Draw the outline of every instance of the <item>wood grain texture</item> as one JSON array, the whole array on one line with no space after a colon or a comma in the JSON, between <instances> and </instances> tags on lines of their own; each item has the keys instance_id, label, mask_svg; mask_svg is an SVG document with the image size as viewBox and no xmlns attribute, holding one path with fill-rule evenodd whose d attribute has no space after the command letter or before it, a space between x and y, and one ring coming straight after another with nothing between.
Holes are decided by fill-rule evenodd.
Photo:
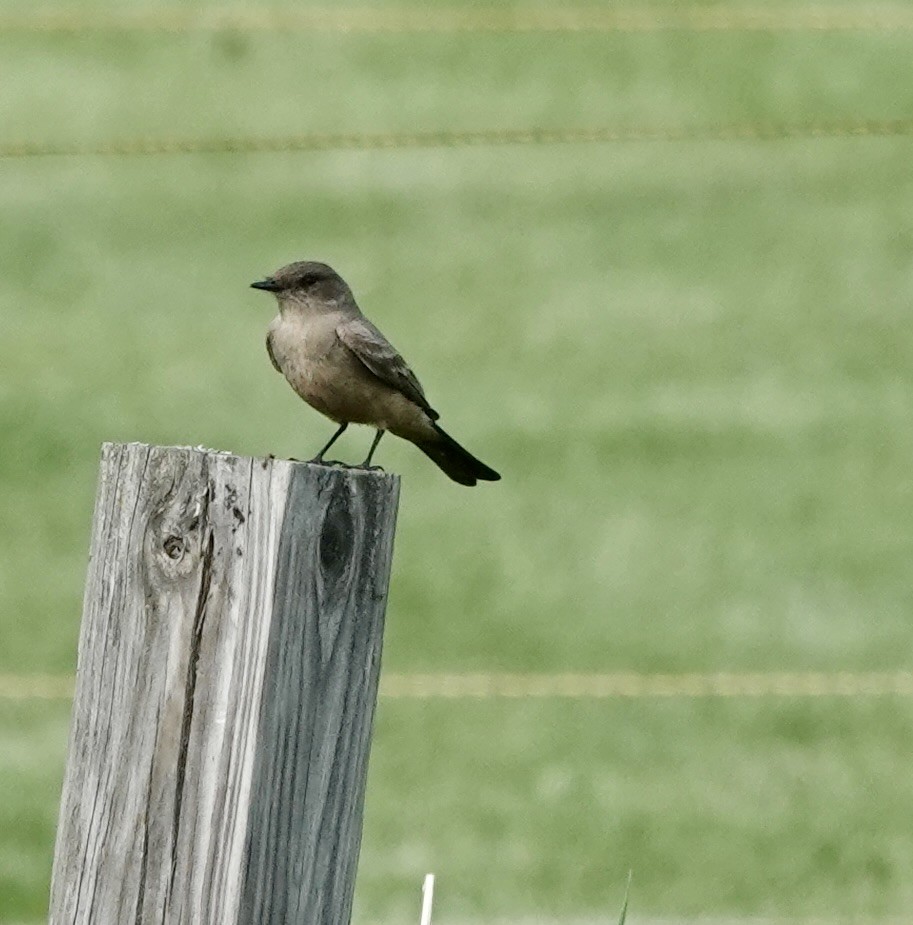
<instances>
[{"instance_id":1,"label":"wood grain texture","mask_svg":"<svg viewBox=\"0 0 913 925\"><path fill-rule=\"evenodd\" d=\"M51 896L51 923L307 923L348 925L360 838L364 788L377 688L399 483L396 477L194 450L133 445L104 446L87 581L68 765L62 799Z\"/></svg>"}]
</instances>

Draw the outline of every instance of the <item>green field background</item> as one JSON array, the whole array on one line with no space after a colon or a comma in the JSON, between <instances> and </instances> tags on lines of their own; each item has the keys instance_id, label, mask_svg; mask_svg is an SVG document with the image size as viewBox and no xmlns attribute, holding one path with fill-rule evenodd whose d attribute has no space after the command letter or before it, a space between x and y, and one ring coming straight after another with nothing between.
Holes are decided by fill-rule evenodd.
<instances>
[{"instance_id":1,"label":"green field background","mask_svg":"<svg viewBox=\"0 0 913 925\"><path fill-rule=\"evenodd\" d=\"M395 672L854 671L908 668L913 640L913 137L818 140L648 143L278 154L0 159L0 675L72 673L99 448L105 439L214 446L245 454L311 456L333 430L274 374L262 344L274 306L246 285L293 258L326 260L349 281L364 308L413 364L447 429L505 476L471 491L450 483L410 445L385 440L377 461L404 476L384 665ZM617 914L629 868L635 916L882 917L913 908L913 708L906 698L820 699L381 701L370 773L356 924L416 921L423 873L438 873L437 922L556 921ZM913 31L610 34L56 33L0 28L0 141L99 142L133 139L512 128L657 127L907 118L913 113ZM44 916L70 706L0 699L0 923L38 922ZM362 459L371 433L349 430L342 458ZM7 14L32 6L5 0Z\"/></svg>"}]
</instances>

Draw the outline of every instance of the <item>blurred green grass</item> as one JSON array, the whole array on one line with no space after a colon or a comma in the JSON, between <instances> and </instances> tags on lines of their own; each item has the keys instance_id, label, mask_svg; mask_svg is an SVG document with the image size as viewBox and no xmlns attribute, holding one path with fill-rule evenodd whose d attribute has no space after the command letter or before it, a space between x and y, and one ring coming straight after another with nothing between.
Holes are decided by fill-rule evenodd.
<instances>
[{"instance_id":1,"label":"blurred green grass","mask_svg":"<svg viewBox=\"0 0 913 925\"><path fill-rule=\"evenodd\" d=\"M350 281L364 308L413 363L448 429L506 477L472 493L451 485L411 447L384 442L380 463L405 475L385 659L397 671L889 669L910 664L913 399L913 180L906 138L770 143L697 143L284 155L6 160L0 169L0 441L0 672L72 671L99 443L104 440L202 444L253 454L308 455L329 435L330 425L301 405L270 367L261 341L273 308L246 283L292 258L327 259ZM912 839L901 824L913 810L906 766L910 705L888 700L848 704L382 704L371 776L358 908L364 921L403 918L427 868L438 872L441 916L611 914L634 866L633 912L875 916L909 909ZM913 34L663 35L641 36L79 36L0 34L2 139L78 140L401 129L720 124L728 121L908 117ZM9 798L0 813L0 922L43 915L67 720L65 707L24 704L0 711L0 779ZM360 459L370 434L346 434L345 453Z\"/></svg>"},{"instance_id":2,"label":"blurred green grass","mask_svg":"<svg viewBox=\"0 0 913 925\"><path fill-rule=\"evenodd\" d=\"M796 921L871 921L909 907L913 892L905 874L913 861L908 825L913 783L902 771L913 726L910 705L896 701L681 701L575 702L571 701L415 702L383 700L379 708L354 922L415 921L421 877L432 868L438 875L435 921L459 922L539 916L549 923L588 914L612 921L629 867L634 869L633 920L648 912L675 921L722 913L779 916ZM50 853L68 714L66 705L6 705L0 706L0 784L18 797L0 806L0 824L16 836L0 840L0 889L10 915L40 917Z\"/></svg>"}]
</instances>

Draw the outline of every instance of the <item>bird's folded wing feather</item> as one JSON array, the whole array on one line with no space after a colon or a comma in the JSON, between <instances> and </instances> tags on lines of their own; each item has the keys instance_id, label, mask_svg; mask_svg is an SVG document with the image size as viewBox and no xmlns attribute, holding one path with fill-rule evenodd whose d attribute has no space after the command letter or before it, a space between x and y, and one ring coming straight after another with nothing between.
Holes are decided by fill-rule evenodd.
<instances>
[{"instance_id":1,"label":"bird's folded wing feather","mask_svg":"<svg viewBox=\"0 0 913 925\"><path fill-rule=\"evenodd\" d=\"M336 328L337 337L358 359L368 370L380 379L397 390L424 410L432 420L437 420L439 416L431 407L417 378L402 357L375 326L364 318L354 318L344 322Z\"/></svg>"}]
</instances>

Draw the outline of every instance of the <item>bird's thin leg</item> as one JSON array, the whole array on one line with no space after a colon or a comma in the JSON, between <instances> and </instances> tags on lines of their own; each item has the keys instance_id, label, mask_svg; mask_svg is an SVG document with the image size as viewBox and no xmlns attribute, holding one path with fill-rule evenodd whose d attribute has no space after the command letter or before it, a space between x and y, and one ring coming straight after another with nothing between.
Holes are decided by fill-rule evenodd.
<instances>
[{"instance_id":1,"label":"bird's thin leg","mask_svg":"<svg viewBox=\"0 0 913 925\"><path fill-rule=\"evenodd\" d=\"M315 457L308 462L318 464L323 464L323 459L324 455L336 441L341 436L348 426L348 422L344 422L339 427L327 444L323 447Z\"/></svg>"},{"instance_id":2,"label":"bird's thin leg","mask_svg":"<svg viewBox=\"0 0 913 925\"><path fill-rule=\"evenodd\" d=\"M374 438L367 456L363 463L361 463L360 468L371 469L371 461L375 451L385 431L381 429L378 429ZM380 467L372 467L376 469Z\"/></svg>"}]
</instances>

